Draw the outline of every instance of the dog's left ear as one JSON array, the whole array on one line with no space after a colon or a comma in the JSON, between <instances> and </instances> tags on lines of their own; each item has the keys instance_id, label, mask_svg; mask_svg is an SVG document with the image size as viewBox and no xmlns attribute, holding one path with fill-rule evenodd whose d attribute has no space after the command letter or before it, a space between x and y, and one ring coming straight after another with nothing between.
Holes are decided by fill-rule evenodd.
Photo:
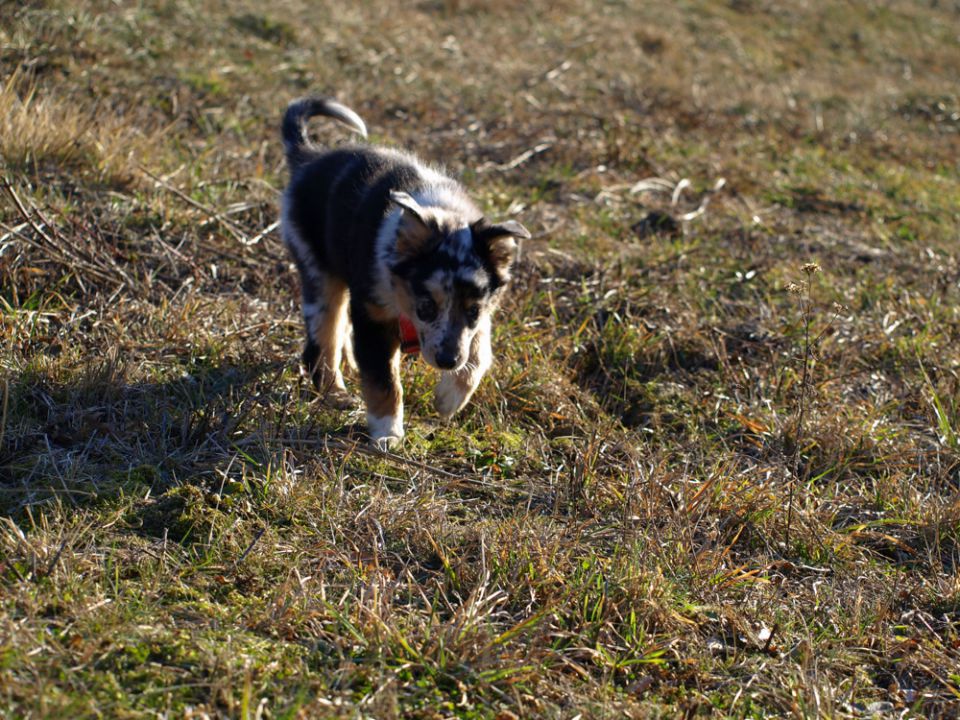
<instances>
[{"instance_id":1,"label":"dog's left ear","mask_svg":"<svg viewBox=\"0 0 960 720\"><path fill-rule=\"evenodd\" d=\"M402 209L402 216L397 231L395 250L398 256L409 258L426 251L437 241L429 209L422 206L408 193L395 191L390 191L390 200Z\"/></svg>"},{"instance_id":2,"label":"dog's left ear","mask_svg":"<svg viewBox=\"0 0 960 720\"><path fill-rule=\"evenodd\" d=\"M527 229L518 222L511 220L495 224L489 223L485 218L473 224L472 231L475 240L485 253L502 280L506 281L509 277L510 271L517 255L517 239L527 239L532 236Z\"/></svg>"}]
</instances>

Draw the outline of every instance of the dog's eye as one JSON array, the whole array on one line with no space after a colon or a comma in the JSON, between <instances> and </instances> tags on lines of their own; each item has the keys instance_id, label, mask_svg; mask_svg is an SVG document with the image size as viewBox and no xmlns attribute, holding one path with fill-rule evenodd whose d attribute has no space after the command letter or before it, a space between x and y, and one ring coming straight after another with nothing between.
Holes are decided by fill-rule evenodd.
<instances>
[{"instance_id":1,"label":"dog's eye","mask_svg":"<svg viewBox=\"0 0 960 720\"><path fill-rule=\"evenodd\" d=\"M426 322L430 322L436 319L437 315L437 305L431 298L422 298L417 302L416 309L417 316L420 320Z\"/></svg>"},{"instance_id":2,"label":"dog's eye","mask_svg":"<svg viewBox=\"0 0 960 720\"><path fill-rule=\"evenodd\" d=\"M465 311L465 315L468 322L471 325L475 324L478 320L479 316L479 305L472 305L474 306L467 307Z\"/></svg>"}]
</instances>

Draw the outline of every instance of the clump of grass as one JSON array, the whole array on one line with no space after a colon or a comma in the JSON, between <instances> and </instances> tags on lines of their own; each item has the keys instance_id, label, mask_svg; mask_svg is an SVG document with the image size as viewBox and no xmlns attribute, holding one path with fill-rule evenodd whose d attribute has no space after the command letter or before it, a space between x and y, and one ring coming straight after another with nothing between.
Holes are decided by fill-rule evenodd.
<instances>
[{"instance_id":1,"label":"clump of grass","mask_svg":"<svg viewBox=\"0 0 960 720\"><path fill-rule=\"evenodd\" d=\"M230 22L239 29L266 42L282 45L292 45L296 39L296 31L292 26L281 20L277 20L261 14L248 13L230 17Z\"/></svg>"},{"instance_id":2,"label":"clump of grass","mask_svg":"<svg viewBox=\"0 0 960 720\"><path fill-rule=\"evenodd\" d=\"M146 143L143 134L122 119L98 109L89 109L61 99L40 86L28 83L20 72L14 72L0 88L0 158L5 173L60 174L67 172L87 174L109 185L126 186L136 178L136 159L142 158Z\"/></svg>"},{"instance_id":3,"label":"clump of grass","mask_svg":"<svg viewBox=\"0 0 960 720\"><path fill-rule=\"evenodd\" d=\"M954 451L960 451L960 414L955 397L947 395L939 391L924 367L922 360L918 357L917 361L922 375L926 391L930 399L930 403L935 419L938 438L942 445Z\"/></svg>"}]
</instances>

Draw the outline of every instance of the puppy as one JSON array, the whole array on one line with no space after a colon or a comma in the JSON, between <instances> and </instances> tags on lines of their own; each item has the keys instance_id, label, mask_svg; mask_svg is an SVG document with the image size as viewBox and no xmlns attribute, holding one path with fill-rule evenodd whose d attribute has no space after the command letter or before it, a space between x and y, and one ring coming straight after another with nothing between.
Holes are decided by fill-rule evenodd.
<instances>
[{"instance_id":1,"label":"puppy","mask_svg":"<svg viewBox=\"0 0 960 720\"><path fill-rule=\"evenodd\" d=\"M392 446L403 437L403 403L399 372L401 339L408 350L418 345L425 360L442 372L435 393L435 409L447 420L468 402L491 363L491 318L508 282L517 251L517 239L531 236L517 221L494 223L485 218L460 184L409 154L394 149L361 145L325 150L314 146L306 137L306 121L313 116L332 117L366 138L366 125L354 111L330 98L308 97L291 102L283 118L282 132L291 178L282 200L282 236L300 273L306 341L302 357L316 387L334 406L350 406L340 367L352 322L353 354L359 372L370 438L380 447Z\"/></svg>"}]
</instances>

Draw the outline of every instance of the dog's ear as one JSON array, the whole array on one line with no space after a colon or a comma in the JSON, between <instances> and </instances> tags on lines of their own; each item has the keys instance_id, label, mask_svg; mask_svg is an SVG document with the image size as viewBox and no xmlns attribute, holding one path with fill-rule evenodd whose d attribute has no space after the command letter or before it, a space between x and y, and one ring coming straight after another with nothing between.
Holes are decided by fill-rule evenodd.
<instances>
[{"instance_id":1,"label":"dog's ear","mask_svg":"<svg viewBox=\"0 0 960 720\"><path fill-rule=\"evenodd\" d=\"M424 208L408 193L400 191L391 190L389 194L390 200L418 219L424 222Z\"/></svg>"},{"instance_id":2,"label":"dog's ear","mask_svg":"<svg viewBox=\"0 0 960 720\"><path fill-rule=\"evenodd\" d=\"M472 225L472 231L475 241L486 255L497 273L504 282L509 279L510 271L517 255L517 239L527 239L531 237L529 231L518 222L511 220L495 224L490 223L484 218Z\"/></svg>"},{"instance_id":3,"label":"dog's ear","mask_svg":"<svg viewBox=\"0 0 960 720\"><path fill-rule=\"evenodd\" d=\"M437 240L429 210L424 208L408 193L396 191L390 191L390 200L400 206L403 212L397 231L396 242L396 252L399 257L412 257L427 250L431 244Z\"/></svg>"}]
</instances>

